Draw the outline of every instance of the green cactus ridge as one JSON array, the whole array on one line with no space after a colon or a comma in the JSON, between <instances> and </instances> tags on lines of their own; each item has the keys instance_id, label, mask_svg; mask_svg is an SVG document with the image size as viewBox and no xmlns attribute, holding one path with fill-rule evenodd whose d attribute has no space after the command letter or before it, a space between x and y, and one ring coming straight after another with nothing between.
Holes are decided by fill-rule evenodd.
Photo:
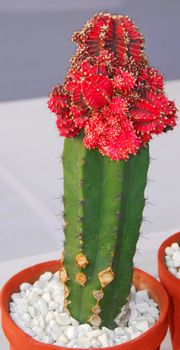
<instances>
[{"instance_id":1,"label":"green cactus ridge","mask_svg":"<svg viewBox=\"0 0 180 350\"><path fill-rule=\"evenodd\" d=\"M100 317L103 325L111 328L115 327L114 319L127 302L132 281L133 267L133 257L135 253L136 245L138 239L144 205L144 197L149 161L149 151L148 147L141 148L136 156L132 156L126 161L112 161L107 157L100 154L98 150L89 150L84 147L82 141L83 135L81 134L73 139L65 139L63 157L64 181L64 216L65 224L64 267L68 277L66 283L69 293L67 297L69 310L72 316L82 323L90 322L94 313L96 321ZM75 262L79 253L85 258L87 263L82 267ZM94 292L103 290L103 298L98 302L94 296ZM84 278L84 286L80 284L78 277ZM99 304L101 312L96 308Z\"/></svg>"}]
</instances>

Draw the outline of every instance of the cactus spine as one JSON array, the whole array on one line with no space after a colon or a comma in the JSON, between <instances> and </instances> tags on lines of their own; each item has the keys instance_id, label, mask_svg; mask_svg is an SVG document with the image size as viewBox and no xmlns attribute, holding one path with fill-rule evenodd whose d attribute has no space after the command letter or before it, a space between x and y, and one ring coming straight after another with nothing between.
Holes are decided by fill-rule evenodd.
<instances>
[{"instance_id":1,"label":"cactus spine","mask_svg":"<svg viewBox=\"0 0 180 350\"><path fill-rule=\"evenodd\" d=\"M82 323L89 322L94 325L102 324L111 328L115 326L114 319L127 302L132 281L133 265L133 258L139 233L144 205L144 191L146 183L149 160L149 151L148 146L140 149L136 156L132 156L126 161L122 160L114 162L107 157L100 154L98 150L89 150L84 147L82 140L83 133L74 138L65 139L63 155L64 183L64 209L65 231L64 261L62 271L63 280L66 284L65 293L67 305L71 315Z\"/></svg>"}]
</instances>

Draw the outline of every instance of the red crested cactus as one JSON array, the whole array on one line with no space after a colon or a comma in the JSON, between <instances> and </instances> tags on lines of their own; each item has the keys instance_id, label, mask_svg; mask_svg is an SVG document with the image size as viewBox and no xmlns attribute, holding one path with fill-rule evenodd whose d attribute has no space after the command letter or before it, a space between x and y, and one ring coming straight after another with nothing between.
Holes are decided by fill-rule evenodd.
<instances>
[{"instance_id":1,"label":"red crested cactus","mask_svg":"<svg viewBox=\"0 0 180 350\"><path fill-rule=\"evenodd\" d=\"M173 128L176 124L176 111L174 102L170 101L164 96L163 85L163 76L147 64L147 60L143 52L143 37L133 22L127 17L105 14L100 14L94 16L79 32L75 32L72 40L78 44L78 50L72 61L72 66L69 70L62 86L58 86L53 89L48 103L49 107L57 116L57 125L60 135L67 137L75 137L83 128L85 133L84 144L87 148L98 148L101 153L108 156L113 160L128 159L130 154L134 154L150 140L153 134L161 133ZM96 120L101 123L96 126ZM118 150L121 143L121 151Z\"/></svg>"},{"instance_id":2,"label":"red crested cactus","mask_svg":"<svg viewBox=\"0 0 180 350\"><path fill-rule=\"evenodd\" d=\"M84 27L73 35L73 41L78 44L77 51L71 60L71 66L65 78L62 86L57 86L51 91L48 107L57 115L57 126L60 135L65 136L63 156L64 182L64 205L65 235L64 256L61 269L61 280L65 285L65 305L74 317L81 322L88 322L95 326L102 324L111 328L115 327L115 319L121 311L121 321L126 320L126 304L129 297L133 272L133 259L139 234L145 200L144 196L149 162L149 150L148 143L154 135L173 129L176 124L176 110L174 102L168 100L164 93L163 84L163 76L156 70L148 65L147 59L143 51L143 37L133 22L128 17L100 13L87 22Z\"/></svg>"}]
</instances>

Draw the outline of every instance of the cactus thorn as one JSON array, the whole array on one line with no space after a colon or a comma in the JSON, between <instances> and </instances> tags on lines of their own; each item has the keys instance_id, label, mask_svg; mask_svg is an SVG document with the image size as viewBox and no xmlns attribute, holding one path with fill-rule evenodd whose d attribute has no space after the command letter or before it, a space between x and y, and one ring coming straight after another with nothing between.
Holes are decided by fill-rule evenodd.
<instances>
[{"instance_id":1,"label":"cactus thorn","mask_svg":"<svg viewBox=\"0 0 180 350\"><path fill-rule=\"evenodd\" d=\"M152 206L156 206L156 204L148 200L147 199L147 204Z\"/></svg>"},{"instance_id":2,"label":"cactus thorn","mask_svg":"<svg viewBox=\"0 0 180 350\"><path fill-rule=\"evenodd\" d=\"M82 217L84 216L79 216L77 221L78 223L82 223L84 218Z\"/></svg>"},{"instance_id":3,"label":"cactus thorn","mask_svg":"<svg viewBox=\"0 0 180 350\"><path fill-rule=\"evenodd\" d=\"M147 178L147 183L155 182L155 180L153 179Z\"/></svg>"},{"instance_id":4,"label":"cactus thorn","mask_svg":"<svg viewBox=\"0 0 180 350\"><path fill-rule=\"evenodd\" d=\"M153 223L144 216L143 217L143 222L145 222L151 224Z\"/></svg>"}]
</instances>

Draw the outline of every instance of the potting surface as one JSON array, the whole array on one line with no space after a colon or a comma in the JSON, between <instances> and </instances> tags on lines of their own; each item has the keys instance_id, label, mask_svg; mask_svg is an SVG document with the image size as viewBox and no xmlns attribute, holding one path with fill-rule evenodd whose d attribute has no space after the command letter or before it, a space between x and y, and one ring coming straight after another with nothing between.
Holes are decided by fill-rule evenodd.
<instances>
[{"instance_id":1,"label":"potting surface","mask_svg":"<svg viewBox=\"0 0 180 350\"><path fill-rule=\"evenodd\" d=\"M0 289L6 281L11 276L24 268L34 264L52 259L58 259L63 245L62 218L59 214L62 209L59 198L61 198L63 185L62 176L62 169L59 165L63 144L63 138L58 137L49 111L46 106L46 98L3 103L0 104L0 113L2 121L0 132L0 140L2 144L0 148L0 165L1 193L2 202L1 209L0 260ZM146 196L148 200L144 213L144 221L142 229L143 234L140 239L135 260L136 266L157 277L157 251L161 243L170 235L179 231L180 185L180 149L179 145L180 131L178 127L173 131L153 140L150 148L152 160L150 167L148 185L146 191ZM166 82L166 89L169 98L175 100L178 109L180 110L180 80ZM0 330L0 350L8 350L8 343ZM170 350L171 347L168 336L162 345L161 350ZM12 122L15 117L16 123Z\"/></svg>"},{"instance_id":2,"label":"potting surface","mask_svg":"<svg viewBox=\"0 0 180 350\"><path fill-rule=\"evenodd\" d=\"M8 278L25 267L30 266L39 262L51 260L55 258L60 254L57 250L56 252L52 252L47 254L33 256L21 259L18 259L0 263L0 286L2 286ZM147 250L144 257L148 257L143 259L143 264L144 270L149 271L149 261L149 256L154 258L153 255L153 250L156 249L153 244L151 249L148 249L148 244L146 248ZM3 335L1 327L0 328L0 349L3 350L9 350L9 346L7 341L4 335ZM161 347L161 350L169 350L171 349L171 345L169 335L167 335L167 336L163 343ZM142 257L136 259L136 263L138 266L142 266ZM155 265L154 268L155 270Z\"/></svg>"}]
</instances>

